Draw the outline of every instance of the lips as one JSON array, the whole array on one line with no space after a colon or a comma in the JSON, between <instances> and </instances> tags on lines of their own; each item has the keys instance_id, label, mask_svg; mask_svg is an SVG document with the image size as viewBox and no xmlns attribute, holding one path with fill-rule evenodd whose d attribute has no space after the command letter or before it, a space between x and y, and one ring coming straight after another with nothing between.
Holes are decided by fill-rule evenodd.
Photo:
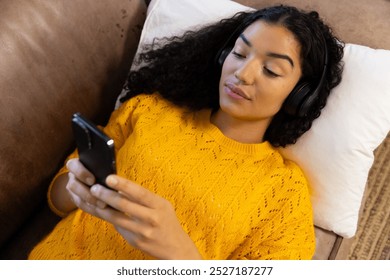
<instances>
[{"instance_id":1,"label":"lips","mask_svg":"<svg viewBox=\"0 0 390 280\"><path fill-rule=\"evenodd\" d=\"M243 98L247 100L250 100L249 96L242 90L233 83L229 82L225 83L225 85L228 90L227 93L233 97L239 97Z\"/></svg>"}]
</instances>

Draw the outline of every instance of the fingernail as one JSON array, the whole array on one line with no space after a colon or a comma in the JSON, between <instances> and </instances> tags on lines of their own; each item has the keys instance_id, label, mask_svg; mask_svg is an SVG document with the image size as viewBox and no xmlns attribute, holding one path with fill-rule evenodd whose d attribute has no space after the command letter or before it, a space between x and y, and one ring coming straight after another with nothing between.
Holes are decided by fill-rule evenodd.
<instances>
[{"instance_id":1,"label":"fingernail","mask_svg":"<svg viewBox=\"0 0 390 280\"><path fill-rule=\"evenodd\" d=\"M68 160L66 163L66 167L69 171L70 168L70 166L71 162L70 164L71 160Z\"/></svg>"},{"instance_id":2,"label":"fingernail","mask_svg":"<svg viewBox=\"0 0 390 280\"><path fill-rule=\"evenodd\" d=\"M94 179L90 177L87 177L86 179L86 183L90 186L94 184Z\"/></svg>"},{"instance_id":3,"label":"fingernail","mask_svg":"<svg viewBox=\"0 0 390 280\"><path fill-rule=\"evenodd\" d=\"M118 184L118 180L113 176L108 176L106 180L106 183L111 186L116 186Z\"/></svg>"},{"instance_id":4,"label":"fingernail","mask_svg":"<svg viewBox=\"0 0 390 280\"><path fill-rule=\"evenodd\" d=\"M90 190L92 193L96 193L98 190L98 186L97 185L93 185Z\"/></svg>"}]
</instances>

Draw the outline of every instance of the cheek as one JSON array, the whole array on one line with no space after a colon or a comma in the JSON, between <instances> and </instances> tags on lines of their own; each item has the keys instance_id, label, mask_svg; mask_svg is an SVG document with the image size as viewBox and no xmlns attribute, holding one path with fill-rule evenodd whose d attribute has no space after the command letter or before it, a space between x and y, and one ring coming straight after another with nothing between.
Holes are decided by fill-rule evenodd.
<instances>
[{"instance_id":1,"label":"cheek","mask_svg":"<svg viewBox=\"0 0 390 280\"><path fill-rule=\"evenodd\" d=\"M288 96L294 87L289 84L284 84L269 82L270 81L258 86L257 90L260 94L257 95L256 102L256 106L258 109L267 110L271 114L276 114L281 108L285 100Z\"/></svg>"},{"instance_id":2,"label":"cheek","mask_svg":"<svg viewBox=\"0 0 390 280\"><path fill-rule=\"evenodd\" d=\"M295 87L295 83L287 83L289 84L285 84L281 87L280 92L279 98L284 102L285 99L287 98L294 88Z\"/></svg>"},{"instance_id":3,"label":"cheek","mask_svg":"<svg viewBox=\"0 0 390 280\"><path fill-rule=\"evenodd\" d=\"M222 66L222 71L221 73L226 75L234 73L239 66L239 64L237 60L235 59L234 58L232 54L229 54L226 58Z\"/></svg>"},{"instance_id":4,"label":"cheek","mask_svg":"<svg viewBox=\"0 0 390 280\"><path fill-rule=\"evenodd\" d=\"M224 83L229 76L233 76L234 74L235 69L233 63L232 64L230 60L228 55L228 57L226 58L221 70L220 81L220 87L221 89L224 84Z\"/></svg>"},{"instance_id":5,"label":"cheek","mask_svg":"<svg viewBox=\"0 0 390 280\"><path fill-rule=\"evenodd\" d=\"M283 103L294 87L289 84L277 82L272 82L268 81L263 84L258 86L258 92L263 92L262 97L267 100L271 102L279 103Z\"/></svg>"}]
</instances>

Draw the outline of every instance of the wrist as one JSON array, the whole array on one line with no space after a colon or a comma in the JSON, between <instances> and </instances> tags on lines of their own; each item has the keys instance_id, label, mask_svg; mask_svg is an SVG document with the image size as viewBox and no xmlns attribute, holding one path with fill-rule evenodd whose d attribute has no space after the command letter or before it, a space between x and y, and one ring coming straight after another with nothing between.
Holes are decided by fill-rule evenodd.
<instances>
[{"instance_id":1,"label":"wrist","mask_svg":"<svg viewBox=\"0 0 390 280\"><path fill-rule=\"evenodd\" d=\"M197 248L195 244L191 241L190 247L189 245L186 251L183 247L182 247L178 249L178 254L172 259L177 260L202 260L204 259Z\"/></svg>"}]
</instances>

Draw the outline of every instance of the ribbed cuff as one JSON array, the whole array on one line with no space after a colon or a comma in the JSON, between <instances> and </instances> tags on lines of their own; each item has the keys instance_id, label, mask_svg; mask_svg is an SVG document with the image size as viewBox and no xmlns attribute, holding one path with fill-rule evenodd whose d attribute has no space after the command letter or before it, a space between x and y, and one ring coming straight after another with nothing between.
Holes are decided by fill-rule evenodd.
<instances>
[{"instance_id":1,"label":"ribbed cuff","mask_svg":"<svg viewBox=\"0 0 390 280\"><path fill-rule=\"evenodd\" d=\"M55 207L51 199L51 193L54 183L58 177L69 172L66 170L61 170L54 178L51 182L48 189L47 194L47 199L49 207L53 213L54 212L57 215L63 218L64 217L65 217L70 213L61 211Z\"/></svg>"}]
</instances>

